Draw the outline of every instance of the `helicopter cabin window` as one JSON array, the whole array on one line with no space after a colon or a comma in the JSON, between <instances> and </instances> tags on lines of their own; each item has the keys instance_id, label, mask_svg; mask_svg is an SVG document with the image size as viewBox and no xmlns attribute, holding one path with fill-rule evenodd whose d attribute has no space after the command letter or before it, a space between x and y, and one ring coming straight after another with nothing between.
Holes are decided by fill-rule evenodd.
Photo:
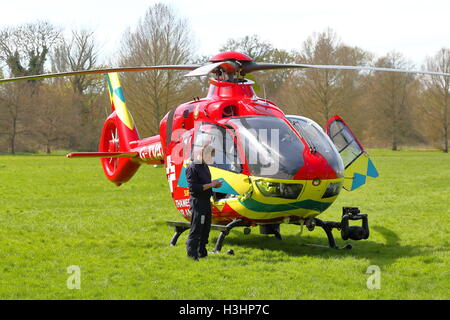
<instances>
[{"instance_id":1,"label":"helicopter cabin window","mask_svg":"<svg viewBox=\"0 0 450 320\"><path fill-rule=\"evenodd\" d=\"M242 166L236 145L234 136L231 131L227 130L223 127L212 123L202 123L197 130L195 137L192 160L194 160L196 152L201 152L206 145L210 147L212 157L210 166L237 173L242 173Z\"/></svg>"},{"instance_id":2,"label":"helicopter cabin window","mask_svg":"<svg viewBox=\"0 0 450 320\"><path fill-rule=\"evenodd\" d=\"M232 105L229 105L223 108L222 116L225 117L223 118L230 117L236 116L236 106Z\"/></svg>"},{"instance_id":3,"label":"helicopter cabin window","mask_svg":"<svg viewBox=\"0 0 450 320\"><path fill-rule=\"evenodd\" d=\"M282 179L292 179L304 164L303 157L304 145L292 129L288 125L285 121L279 118L266 116L257 116L253 117L243 117L230 119L230 122L237 127L240 137L240 141L243 145L245 152L246 159L249 169L254 176Z\"/></svg>"},{"instance_id":4,"label":"helicopter cabin window","mask_svg":"<svg viewBox=\"0 0 450 320\"><path fill-rule=\"evenodd\" d=\"M182 139L183 139L183 161L185 161L189 160L191 152L192 133L192 132L187 131L189 132L185 132Z\"/></svg>"}]
</instances>

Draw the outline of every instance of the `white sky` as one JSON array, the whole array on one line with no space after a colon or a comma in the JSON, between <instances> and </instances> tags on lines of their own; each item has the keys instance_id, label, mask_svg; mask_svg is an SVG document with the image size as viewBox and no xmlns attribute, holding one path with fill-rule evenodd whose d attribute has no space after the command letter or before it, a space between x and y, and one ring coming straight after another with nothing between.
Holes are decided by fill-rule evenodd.
<instances>
[{"instance_id":1,"label":"white sky","mask_svg":"<svg viewBox=\"0 0 450 320\"><path fill-rule=\"evenodd\" d=\"M164 0L160 1L146 0L72 0L68 1L42 0L13 0L0 3L0 27L39 20L47 20L56 25L70 29L87 27L96 29L98 39L103 45L105 56L112 54L119 47L123 31L128 27L135 25L148 7L155 2L164 2L172 5L179 15L188 18L196 40L197 49L200 54L213 55L217 53L220 47L227 39L257 34L264 40L269 41L279 48L286 49L299 49L303 41L314 32L320 32L329 27L335 30L344 43L368 50L380 56L394 50L402 53L419 66L427 56L432 56L442 47L450 47L450 0L339 0L311 0L307 1L299 0L239 0L218 1L198 0Z\"/></svg>"}]
</instances>

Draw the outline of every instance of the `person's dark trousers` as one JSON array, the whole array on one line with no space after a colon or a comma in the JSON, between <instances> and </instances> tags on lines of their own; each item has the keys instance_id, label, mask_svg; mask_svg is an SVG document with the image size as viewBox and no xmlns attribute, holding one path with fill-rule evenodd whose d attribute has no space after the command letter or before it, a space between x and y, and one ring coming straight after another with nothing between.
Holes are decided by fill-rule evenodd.
<instances>
[{"instance_id":1,"label":"person's dark trousers","mask_svg":"<svg viewBox=\"0 0 450 320\"><path fill-rule=\"evenodd\" d=\"M211 224L212 216L211 212L206 212L204 216L205 216L205 222L202 229L202 233L199 245L198 253L199 251L199 257L202 258L206 257L208 254L206 247L208 243L209 236L211 228Z\"/></svg>"},{"instance_id":2,"label":"person's dark trousers","mask_svg":"<svg viewBox=\"0 0 450 320\"><path fill-rule=\"evenodd\" d=\"M206 200L202 199L191 198L191 212L192 212L190 233L186 242L187 253L189 257L195 259L202 258L207 256L206 243L207 245L211 226L211 205L209 199Z\"/></svg>"}]
</instances>

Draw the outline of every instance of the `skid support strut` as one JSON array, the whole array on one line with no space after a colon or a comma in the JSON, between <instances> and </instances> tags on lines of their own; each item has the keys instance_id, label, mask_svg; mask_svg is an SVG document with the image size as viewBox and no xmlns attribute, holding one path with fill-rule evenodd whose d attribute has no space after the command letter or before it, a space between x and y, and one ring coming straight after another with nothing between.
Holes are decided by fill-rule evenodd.
<instances>
[{"instance_id":1,"label":"skid support strut","mask_svg":"<svg viewBox=\"0 0 450 320\"><path fill-rule=\"evenodd\" d=\"M221 232L218 238L216 243L214 252L218 253L222 250L223 243L225 239L229 234L232 229L236 227L248 227L249 225L245 223L240 219L236 219L231 222L227 225L218 225L212 224L211 227L212 230L217 230ZM167 221L167 225L174 227L174 234L170 242L170 246L175 246L180 236L186 231L190 229L190 222Z\"/></svg>"}]
</instances>

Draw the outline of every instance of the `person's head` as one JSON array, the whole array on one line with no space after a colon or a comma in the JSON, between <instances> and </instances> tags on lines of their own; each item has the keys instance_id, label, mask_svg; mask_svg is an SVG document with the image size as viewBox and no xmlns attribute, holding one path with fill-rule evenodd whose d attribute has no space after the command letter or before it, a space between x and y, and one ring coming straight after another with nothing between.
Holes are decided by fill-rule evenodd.
<instances>
[{"instance_id":1,"label":"person's head","mask_svg":"<svg viewBox=\"0 0 450 320\"><path fill-rule=\"evenodd\" d=\"M202 151L202 157L203 163L205 163L209 165L213 163L213 160L215 156L215 150L212 146L208 145L204 147Z\"/></svg>"},{"instance_id":2,"label":"person's head","mask_svg":"<svg viewBox=\"0 0 450 320\"><path fill-rule=\"evenodd\" d=\"M204 163L209 164L207 165L212 164L213 160L215 156L215 149L210 145L206 145L201 147L196 147L194 150L194 161L199 164Z\"/></svg>"}]
</instances>

